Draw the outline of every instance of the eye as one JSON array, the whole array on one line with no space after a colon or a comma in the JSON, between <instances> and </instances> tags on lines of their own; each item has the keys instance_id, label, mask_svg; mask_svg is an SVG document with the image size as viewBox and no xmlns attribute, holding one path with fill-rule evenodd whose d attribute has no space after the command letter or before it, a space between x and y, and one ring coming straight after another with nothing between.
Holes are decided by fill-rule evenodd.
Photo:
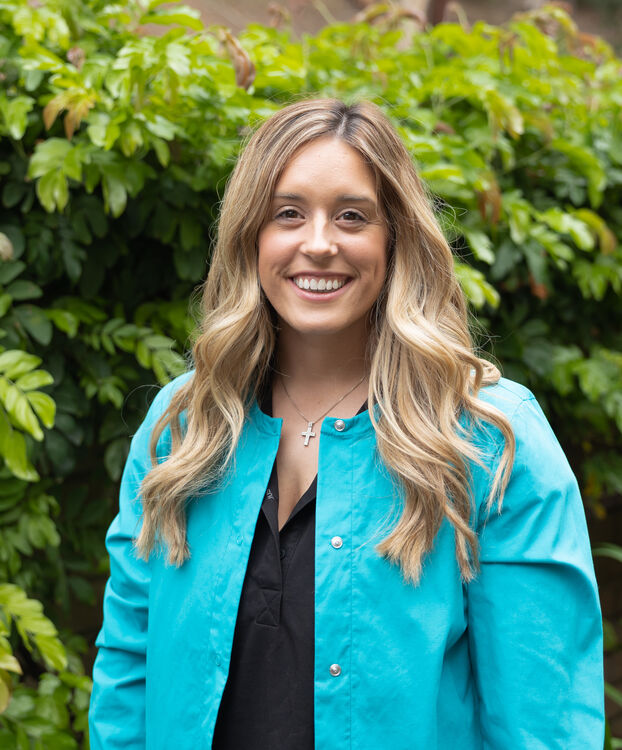
<instances>
[{"instance_id":1,"label":"eye","mask_svg":"<svg viewBox=\"0 0 622 750\"><path fill-rule=\"evenodd\" d=\"M347 223L361 222L365 222L366 218L362 214L357 211L353 210L346 210L338 217L341 219L345 219Z\"/></svg>"},{"instance_id":2,"label":"eye","mask_svg":"<svg viewBox=\"0 0 622 750\"><path fill-rule=\"evenodd\" d=\"M276 219L293 220L301 218L301 214L295 209L291 208L283 209L276 214Z\"/></svg>"}]
</instances>

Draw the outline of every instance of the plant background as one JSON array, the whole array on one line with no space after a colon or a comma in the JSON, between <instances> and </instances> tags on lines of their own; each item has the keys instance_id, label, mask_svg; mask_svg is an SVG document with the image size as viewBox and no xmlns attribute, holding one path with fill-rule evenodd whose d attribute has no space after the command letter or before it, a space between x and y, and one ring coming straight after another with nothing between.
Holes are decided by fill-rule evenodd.
<instances>
[{"instance_id":1,"label":"plant background","mask_svg":"<svg viewBox=\"0 0 622 750\"><path fill-rule=\"evenodd\" d=\"M435 198L438 216L456 252L456 269L479 323L481 349L501 362L505 374L531 387L544 407L580 481L590 525L606 623L608 695L607 709L613 735L621 734L620 585L622 526L622 302L622 62L601 38L581 32L565 10L555 5L519 14L501 26L471 22L462 6L447 7L457 22L424 28L411 6L382 3L362 9L357 21L326 24L309 36L294 24L310 3L298 2L270 14L275 26L242 23L236 36L222 25L205 29L199 10L147 0L111 5L99 0L0 1L0 457L0 747L49 749L87 747L86 722L94 639L101 623L101 601L108 568L103 536L116 511L118 484L130 440L157 388L183 369L194 318L195 291L206 272L218 202L241 141L250 127L294 96L313 93L375 99L396 123ZM329 3L314 3L314 9L325 21L334 10Z\"/></svg>"}]
</instances>

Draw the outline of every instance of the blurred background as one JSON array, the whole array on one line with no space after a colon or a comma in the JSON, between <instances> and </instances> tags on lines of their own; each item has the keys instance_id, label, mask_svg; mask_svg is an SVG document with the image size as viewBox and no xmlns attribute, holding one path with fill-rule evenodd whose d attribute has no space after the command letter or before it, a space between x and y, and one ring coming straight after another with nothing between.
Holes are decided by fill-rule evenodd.
<instances>
[{"instance_id":1,"label":"blurred background","mask_svg":"<svg viewBox=\"0 0 622 750\"><path fill-rule=\"evenodd\" d=\"M314 33L328 23L351 21L357 13L375 4L375 0L284 0L279 3L260 0L234 0L224 3L219 0L194 0L188 4L198 9L206 24L223 24L238 32L250 23L271 24L285 13L296 33ZM536 8L545 4L540 0L467 0L457 3L446 0L397 0L400 6L425 18L433 24L442 20L455 21L464 16L471 22L482 20L492 24L500 24L511 18L515 13ZM619 50L622 43L622 2L618 0L570 0L562 4L571 14L582 31L601 36Z\"/></svg>"}]
</instances>

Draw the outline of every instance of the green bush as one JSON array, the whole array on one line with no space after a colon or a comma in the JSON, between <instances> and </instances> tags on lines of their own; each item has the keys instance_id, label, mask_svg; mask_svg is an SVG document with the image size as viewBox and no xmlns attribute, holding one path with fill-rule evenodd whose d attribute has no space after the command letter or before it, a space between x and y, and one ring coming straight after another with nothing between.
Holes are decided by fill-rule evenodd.
<instances>
[{"instance_id":1,"label":"green bush","mask_svg":"<svg viewBox=\"0 0 622 750\"><path fill-rule=\"evenodd\" d=\"M109 5L101 0L50 0L35 7L24 0L0 0L0 453L4 460L0 475L0 746L23 748L87 748L87 713L90 683L82 664L101 619L102 582L108 571L103 535L116 510L118 482L132 435L156 389L183 370L194 319L188 301L206 272L218 202L243 137L253 125L293 97L310 94L371 98L382 106L398 127L437 200L438 216L456 252L456 269L479 320L482 350L501 361L505 374L530 386L543 404L579 478L585 500L601 516L622 494L622 458L619 449L622 426L622 207L621 62L601 39L579 35L569 16L556 6L517 16L505 26L444 24L407 38L407 18L370 11L368 22L327 27L315 37L294 38L289 31L252 25L237 41L225 28L204 30L196 12L181 6L164 8L160 0ZM142 33L148 24L163 25L160 37Z\"/></svg>"}]
</instances>

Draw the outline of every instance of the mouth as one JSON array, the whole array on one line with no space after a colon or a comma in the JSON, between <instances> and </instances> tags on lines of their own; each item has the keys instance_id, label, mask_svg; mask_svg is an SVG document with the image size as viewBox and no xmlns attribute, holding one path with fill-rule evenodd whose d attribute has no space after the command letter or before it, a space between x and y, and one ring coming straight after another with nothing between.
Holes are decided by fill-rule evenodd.
<instances>
[{"instance_id":1,"label":"mouth","mask_svg":"<svg viewBox=\"0 0 622 750\"><path fill-rule=\"evenodd\" d=\"M320 296L332 295L344 287L351 281L351 277L339 276L315 276L302 274L296 276L290 277L290 280L299 290Z\"/></svg>"}]
</instances>

